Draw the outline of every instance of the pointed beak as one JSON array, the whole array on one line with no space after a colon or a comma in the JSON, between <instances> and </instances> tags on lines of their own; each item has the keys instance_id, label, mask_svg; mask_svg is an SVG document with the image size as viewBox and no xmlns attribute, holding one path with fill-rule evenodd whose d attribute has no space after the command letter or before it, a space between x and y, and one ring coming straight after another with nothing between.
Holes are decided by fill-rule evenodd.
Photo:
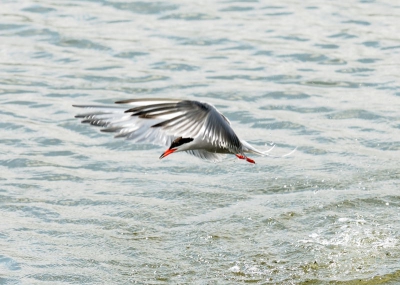
<instances>
[{"instance_id":1,"label":"pointed beak","mask_svg":"<svg viewBox=\"0 0 400 285\"><path fill-rule=\"evenodd\" d=\"M173 153L178 149L176 148L171 148L173 149L168 149L158 158L161 159Z\"/></svg>"}]
</instances>

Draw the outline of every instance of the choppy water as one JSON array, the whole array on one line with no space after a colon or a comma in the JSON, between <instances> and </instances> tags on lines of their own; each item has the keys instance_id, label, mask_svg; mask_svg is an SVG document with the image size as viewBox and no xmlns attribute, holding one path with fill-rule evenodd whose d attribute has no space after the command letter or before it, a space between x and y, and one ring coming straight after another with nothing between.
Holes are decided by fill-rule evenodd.
<instances>
[{"instance_id":1,"label":"choppy water","mask_svg":"<svg viewBox=\"0 0 400 285\"><path fill-rule=\"evenodd\" d=\"M204 1L151 1L18 1L0 2L0 174L0 284L7 284L302 284L398 284L400 280L400 86L400 5L395 1ZM135 145L111 137L74 119L76 111L71 104L94 103L111 104L117 100L139 97L187 98L207 101L214 104L229 118L240 137L265 150L275 143L274 155L283 155L298 145L298 151L290 157L278 159L254 157L256 166L231 158L215 165L184 154L175 154L161 161L157 159L164 149L150 145Z\"/></svg>"}]
</instances>

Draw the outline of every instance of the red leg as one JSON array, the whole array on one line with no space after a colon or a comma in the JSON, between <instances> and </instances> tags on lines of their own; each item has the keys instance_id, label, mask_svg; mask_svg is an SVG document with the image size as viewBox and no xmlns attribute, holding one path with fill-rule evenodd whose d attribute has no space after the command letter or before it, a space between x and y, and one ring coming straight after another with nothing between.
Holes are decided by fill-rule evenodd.
<instances>
[{"instance_id":1,"label":"red leg","mask_svg":"<svg viewBox=\"0 0 400 285\"><path fill-rule=\"evenodd\" d=\"M237 158L242 159L246 159L247 162L255 164L255 161L253 159L243 156L245 155L236 154Z\"/></svg>"}]
</instances>

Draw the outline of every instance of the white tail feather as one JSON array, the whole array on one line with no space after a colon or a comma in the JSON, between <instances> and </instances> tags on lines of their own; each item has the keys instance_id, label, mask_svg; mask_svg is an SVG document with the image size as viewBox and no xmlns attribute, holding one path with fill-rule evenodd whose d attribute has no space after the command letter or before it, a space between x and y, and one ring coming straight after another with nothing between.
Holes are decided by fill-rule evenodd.
<instances>
[{"instance_id":1,"label":"white tail feather","mask_svg":"<svg viewBox=\"0 0 400 285\"><path fill-rule=\"evenodd\" d=\"M244 148L244 152L247 152L257 154L263 156L268 156L277 158L284 157L288 156L294 153L297 149L297 147L288 153L281 156L275 156L268 153L274 149L276 145L274 144L269 150L262 152L258 150L245 141L241 140L241 142Z\"/></svg>"}]
</instances>

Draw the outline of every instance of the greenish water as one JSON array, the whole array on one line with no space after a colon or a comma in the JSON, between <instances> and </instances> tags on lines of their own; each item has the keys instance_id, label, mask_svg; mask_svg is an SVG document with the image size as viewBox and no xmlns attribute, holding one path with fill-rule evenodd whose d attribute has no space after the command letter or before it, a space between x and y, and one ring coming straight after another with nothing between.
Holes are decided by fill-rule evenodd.
<instances>
[{"instance_id":1,"label":"greenish water","mask_svg":"<svg viewBox=\"0 0 400 285\"><path fill-rule=\"evenodd\" d=\"M396 284L400 283L400 86L400 41L398 37L400 6L392 1L309 2L285 1L277 3L259 1L139 2L91 1L2 1L0 7L0 284ZM209 163L183 153L175 154L163 160L158 159L164 148L151 145L135 145L112 137L73 118L77 111L71 104L111 104L115 101L139 97L186 98L211 102L230 119L238 135L264 151L276 143L272 154L279 156L299 147L294 154L286 158L253 157L257 164L252 166L231 156L219 164Z\"/></svg>"}]
</instances>

